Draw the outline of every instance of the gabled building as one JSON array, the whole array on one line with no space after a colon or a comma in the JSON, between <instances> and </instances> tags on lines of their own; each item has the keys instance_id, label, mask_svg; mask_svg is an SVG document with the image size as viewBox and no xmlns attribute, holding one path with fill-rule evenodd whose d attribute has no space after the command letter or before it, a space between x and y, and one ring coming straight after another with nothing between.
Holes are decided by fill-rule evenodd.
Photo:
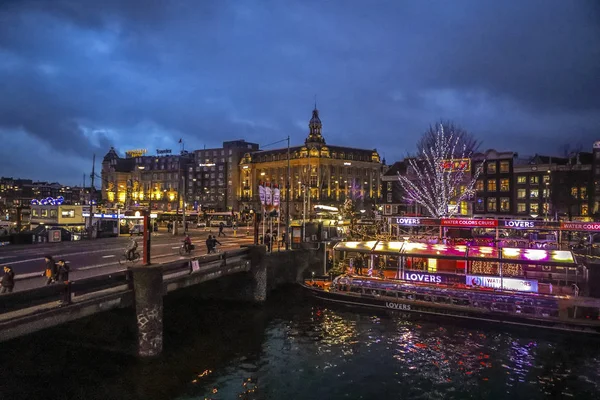
<instances>
[{"instance_id":1,"label":"gabled building","mask_svg":"<svg viewBox=\"0 0 600 400\"><path fill-rule=\"evenodd\" d=\"M516 153L510 152L500 152L490 149L481 153L477 153L472 156L472 166L471 173L473 174L479 169L481 171L477 178L475 185L475 194L472 213L474 217L486 217L491 218L498 217L502 218L515 214L515 204L513 199L514 181L514 177L513 170Z\"/></svg>"}]
</instances>

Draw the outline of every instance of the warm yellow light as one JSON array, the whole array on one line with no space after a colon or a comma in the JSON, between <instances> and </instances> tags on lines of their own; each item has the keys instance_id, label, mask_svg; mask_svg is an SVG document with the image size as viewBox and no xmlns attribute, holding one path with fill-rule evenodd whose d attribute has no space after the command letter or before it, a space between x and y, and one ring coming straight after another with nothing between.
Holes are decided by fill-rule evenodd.
<instances>
[{"instance_id":1,"label":"warm yellow light","mask_svg":"<svg viewBox=\"0 0 600 400\"><path fill-rule=\"evenodd\" d=\"M503 251L503 256L510 257L515 257L519 256L521 250L518 248L504 248Z\"/></svg>"},{"instance_id":2,"label":"warm yellow light","mask_svg":"<svg viewBox=\"0 0 600 400\"><path fill-rule=\"evenodd\" d=\"M428 261L428 272L436 272L437 270L437 259L429 258Z\"/></svg>"},{"instance_id":3,"label":"warm yellow light","mask_svg":"<svg viewBox=\"0 0 600 400\"><path fill-rule=\"evenodd\" d=\"M434 246L433 244L433 249L440 251L445 251L447 250L447 246L442 244L435 244Z\"/></svg>"},{"instance_id":4,"label":"warm yellow light","mask_svg":"<svg viewBox=\"0 0 600 400\"><path fill-rule=\"evenodd\" d=\"M108 192L107 195L108 195L108 199L110 202L114 202L115 197L115 193L113 192Z\"/></svg>"},{"instance_id":5,"label":"warm yellow light","mask_svg":"<svg viewBox=\"0 0 600 400\"><path fill-rule=\"evenodd\" d=\"M119 192L118 195L119 202L124 203L126 199L126 193L124 192Z\"/></svg>"},{"instance_id":6,"label":"warm yellow light","mask_svg":"<svg viewBox=\"0 0 600 400\"><path fill-rule=\"evenodd\" d=\"M493 248L491 247L480 247L479 250L482 253L489 254L493 252Z\"/></svg>"},{"instance_id":7,"label":"warm yellow light","mask_svg":"<svg viewBox=\"0 0 600 400\"><path fill-rule=\"evenodd\" d=\"M554 253L552 257L554 260L563 261L573 261L572 253L569 251L556 251L552 252Z\"/></svg>"},{"instance_id":8,"label":"warm yellow light","mask_svg":"<svg viewBox=\"0 0 600 400\"><path fill-rule=\"evenodd\" d=\"M169 199L170 201L174 201L175 195L173 193L169 193Z\"/></svg>"}]
</instances>

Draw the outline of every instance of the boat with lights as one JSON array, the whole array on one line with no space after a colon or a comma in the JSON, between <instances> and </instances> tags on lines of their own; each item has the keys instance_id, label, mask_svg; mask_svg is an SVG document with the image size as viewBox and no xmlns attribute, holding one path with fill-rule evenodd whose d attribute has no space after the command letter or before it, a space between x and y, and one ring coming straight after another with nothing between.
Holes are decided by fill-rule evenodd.
<instances>
[{"instance_id":1,"label":"boat with lights","mask_svg":"<svg viewBox=\"0 0 600 400\"><path fill-rule=\"evenodd\" d=\"M306 279L302 285L319 299L351 306L366 307L507 324L545 328L554 330L600 334L600 299L578 296L579 268L571 251L529 249L489 248L424 244L420 243L375 241L371 242L340 242L333 249L342 274L332 279ZM557 282L571 283L561 287Z\"/></svg>"}]
</instances>

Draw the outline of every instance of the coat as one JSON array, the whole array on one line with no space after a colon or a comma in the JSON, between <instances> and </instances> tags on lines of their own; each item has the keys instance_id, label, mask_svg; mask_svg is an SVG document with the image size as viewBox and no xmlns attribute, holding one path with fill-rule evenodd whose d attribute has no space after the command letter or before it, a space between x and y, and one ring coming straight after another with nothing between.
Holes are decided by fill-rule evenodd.
<instances>
[{"instance_id":1,"label":"coat","mask_svg":"<svg viewBox=\"0 0 600 400\"><path fill-rule=\"evenodd\" d=\"M12 269L7 272L5 272L0 282L2 287L10 288L14 288L14 272Z\"/></svg>"},{"instance_id":2,"label":"coat","mask_svg":"<svg viewBox=\"0 0 600 400\"><path fill-rule=\"evenodd\" d=\"M46 262L46 266L44 275L48 278L55 278L57 273L57 268L56 263L51 258L50 260Z\"/></svg>"},{"instance_id":3,"label":"coat","mask_svg":"<svg viewBox=\"0 0 600 400\"><path fill-rule=\"evenodd\" d=\"M70 269L69 265L65 263L64 265L60 266L58 266L58 276L57 280L63 282L65 282L69 280L69 275Z\"/></svg>"}]
</instances>

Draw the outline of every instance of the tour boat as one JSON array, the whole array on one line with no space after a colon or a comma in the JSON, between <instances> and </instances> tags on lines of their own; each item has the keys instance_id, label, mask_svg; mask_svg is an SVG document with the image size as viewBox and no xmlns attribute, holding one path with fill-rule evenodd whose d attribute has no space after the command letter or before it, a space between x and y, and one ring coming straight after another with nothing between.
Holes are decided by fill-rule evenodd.
<instances>
[{"instance_id":1,"label":"tour boat","mask_svg":"<svg viewBox=\"0 0 600 400\"><path fill-rule=\"evenodd\" d=\"M319 299L350 305L471 319L523 326L534 326L556 330L600 333L600 299L580 297L578 287L585 274L570 251L487 247L479 246L449 245L402 242L369 241L365 242L340 242L334 246L333 263L343 267L343 274L330 281L326 279L308 279L302 284Z\"/></svg>"},{"instance_id":2,"label":"tour boat","mask_svg":"<svg viewBox=\"0 0 600 400\"><path fill-rule=\"evenodd\" d=\"M464 287L460 288L447 285L419 283L346 275L341 275L330 281L326 279L308 279L301 285L309 290L316 298L331 302L354 306L384 309L432 315L453 317L512 325L537 327L563 331L569 331L600 334L600 300L582 297L558 296Z\"/></svg>"}]
</instances>

